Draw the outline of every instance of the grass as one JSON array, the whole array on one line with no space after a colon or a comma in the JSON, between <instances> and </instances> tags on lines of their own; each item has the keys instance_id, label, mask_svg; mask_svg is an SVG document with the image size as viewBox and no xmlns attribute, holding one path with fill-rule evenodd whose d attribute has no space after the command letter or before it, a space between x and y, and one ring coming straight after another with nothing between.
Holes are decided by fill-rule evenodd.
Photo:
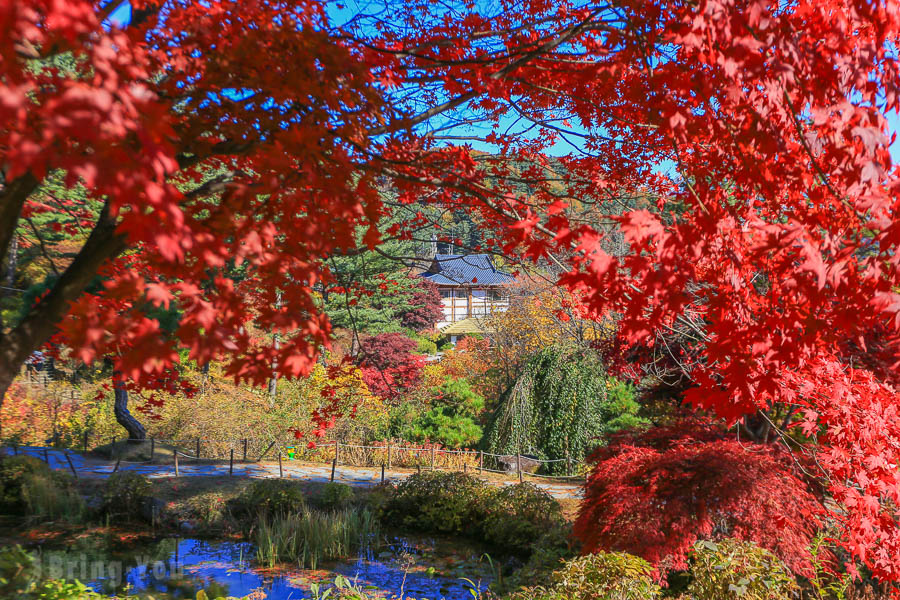
<instances>
[{"instance_id":1,"label":"grass","mask_svg":"<svg viewBox=\"0 0 900 600\"><path fill-rule=\"evenodd\" d=\"M64 483L59 482L61 478L52 474L27 474L22 483L22 493L28 508L29 520L63 519L71 523L77 523L81 521L85 511L84 503L75 489Z\"/></svg>"},{"instance_id":2,"label":"grass","mask_svg":"<svg viewBox=\"0 0 900 600\"><path fill-rule=\"evenodd\" d=\"M378 535L379 529L374 515L367 508L332 511L320 511L308 508L298 513L260 519L253 538L257 548L256 560L270 569L280 563L295 563L301 568L316 569L321 562L350 556L361 548L366 547Z\"/></svg>"}]
</instances>

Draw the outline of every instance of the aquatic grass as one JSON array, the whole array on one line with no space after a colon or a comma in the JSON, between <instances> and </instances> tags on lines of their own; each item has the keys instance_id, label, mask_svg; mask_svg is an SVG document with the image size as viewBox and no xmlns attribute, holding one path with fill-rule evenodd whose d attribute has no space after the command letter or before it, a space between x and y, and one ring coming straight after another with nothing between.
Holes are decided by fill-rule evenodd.
<instances>
[{"instance_id":1,"label":"aquatic grass","mask_svg":"<svg viewBox=\"0 0 900 600\"><path fill-rule=\"evenodd\" d=\"M258 562L271 568L280 563L295 563L301 568L316 569L322 561L348 557L361 548L367 547L378 536L379 528L374 515L367 509L348 509L333 511L320 511L307 508L297 513L261 518L255 531L254 539L257 549L256 558Z\"/></svg>"},{"instance_id":2,"label":"aquatic grass","mask_svg":"<svg viewBox=\"0 0 900 600\"><path fill-rule=\"evenodd\" d=\"M63 519L69 522L76 523L81 521L85 513L85 506L83 500L65 476L57 473L33 473L24 475L21 486L21 494L27 508L28 518L37 520L50 519Z\"/></svg>"}]
</instances>

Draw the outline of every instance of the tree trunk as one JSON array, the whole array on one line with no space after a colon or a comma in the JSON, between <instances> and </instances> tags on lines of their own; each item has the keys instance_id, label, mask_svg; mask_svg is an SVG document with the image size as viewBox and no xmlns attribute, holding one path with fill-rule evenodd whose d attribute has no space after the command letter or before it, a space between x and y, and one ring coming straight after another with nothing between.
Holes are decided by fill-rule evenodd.
<instances>
[{"instance_id":1,"label":"tree trunk","mask_svg":"<svg viewBox=\"0 0 900 600\"><path fill-rule=\"evenodd\" d=\"M0 409L2 409L7 390L14 380L15 374L3 369L0 369ZM2 439L3 433L2 424L2 420L0 420L0 439Z\"/></svg>"},{"instance_id":2,"label":"tree trunk","mask_svg":"<svg viewBox=\"0 0 900 600\"><path fill-rule=\"evenodd\" d=\"M7 265L5 277L5 285L7 289L0 290L0 296L6 296L11 294L16 280L15 276L17 268L18 258L18 250L17 235L12 238L8 252Z\"/></svg>"},{"instance_id":3,"label":"tree trunk","mask_svg":"<svg viewBox=\"0 0 900 600\"><path fill-rule=\"evenodd\" d=\"M146 431L142 424L131 414L128 408L128 394L127 389L118 372L113 375L114 381L114 412L117 422L127 430L129 440L142 440L146 439Z\"/></svg>"}]
</instances>

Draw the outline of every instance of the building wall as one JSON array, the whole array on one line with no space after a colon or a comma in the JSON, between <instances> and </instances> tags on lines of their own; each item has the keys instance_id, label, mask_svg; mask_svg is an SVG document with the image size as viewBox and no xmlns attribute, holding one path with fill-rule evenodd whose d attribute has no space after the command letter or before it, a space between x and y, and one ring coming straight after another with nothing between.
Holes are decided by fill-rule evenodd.
<instances>
[{"instance_id":1,"label":"building wall","mask_svg":"<svg viewBox=\"0 0 900 600\"><path fill-rule=\"evenodd\" d=\"M436 324L438 328L464 319L471 316L479 317L487 315L494 311L502 311L507 309L509 304L509 297L507 291L501 287L451 287L439 286L444 314L444 320Z\"/></svg>"}]
</instances>

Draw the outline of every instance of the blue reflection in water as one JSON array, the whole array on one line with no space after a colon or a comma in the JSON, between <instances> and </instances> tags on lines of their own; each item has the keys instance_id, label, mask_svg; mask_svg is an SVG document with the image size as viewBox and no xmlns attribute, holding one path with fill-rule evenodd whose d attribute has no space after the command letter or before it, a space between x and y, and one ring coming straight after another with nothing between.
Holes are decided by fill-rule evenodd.
<instances>
[{"instance_id":1,"label":"blue reflection in water","mask_svg":"<svg viewBox=\"0 0 900 600\"><path fill-rule=\"evenodd\" d=\"M403 538L396 538L376 551L369 551L358 559L326 564L320 570L302 569L286 569L272 570L256 568L252 565L253 546L245 542L209 542L193 539L180 539L173 545L176 549L165 559L149 560L136 555L133 564L137 565L124 573L131 594L141 595L150 594L157 598L194 598L197 590L205 589L210 597L223 596L243 597L251 596L252 600L292 600L312 597L309 584L318 583L324 588L330 586L339 573L374 597L387 598L404 597L455 600L470 599L472 586L484 591L490 582L490 571L474 551L458 548L444 549L445 543L415 543ZM103 590L104 580L96 579L89 583L97 591Z\"/></svg>"}]
</instances>

